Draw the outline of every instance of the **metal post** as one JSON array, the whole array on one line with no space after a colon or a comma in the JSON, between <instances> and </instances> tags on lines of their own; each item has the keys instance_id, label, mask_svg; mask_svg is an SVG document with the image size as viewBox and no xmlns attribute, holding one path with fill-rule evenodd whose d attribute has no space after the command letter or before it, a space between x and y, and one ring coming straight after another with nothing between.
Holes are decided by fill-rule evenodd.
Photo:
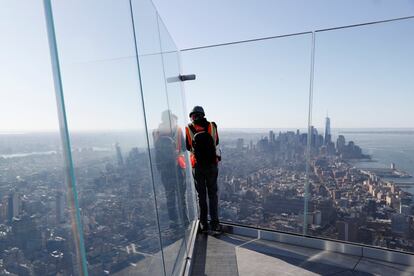
<instances>
[{"instance_id":1,"label":"metal post","mask_svg":"<svg viewBox=\"0 0 414 276\"><path fill-rule=\"evenodd\" d=\"M67 188L69 205L71 220L71 229L74 240L75 252L77 261L77 265L80 275L88 275L86 255L84 246L83 233L79 208L73 164L66 114L60 68L53 17L51 4L51 0L43 0L49 46L54 84L58 115L61 140L63 152L66 187Z\"/></svg>"}]
</instances>

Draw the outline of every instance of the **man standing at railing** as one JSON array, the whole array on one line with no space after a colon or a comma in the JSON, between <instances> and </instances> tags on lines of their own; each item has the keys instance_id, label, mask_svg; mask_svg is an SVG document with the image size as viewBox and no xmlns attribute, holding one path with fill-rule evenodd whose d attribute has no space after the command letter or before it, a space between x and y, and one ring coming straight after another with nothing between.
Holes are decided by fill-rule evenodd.
<instances>
[{"instance_id":1,"label":"man standing at railing","mask_svg":"<svg viewBox=\"0 0 414 276\"><path fill-rule=\"evenodd\" d=\"M206 196L208 195L209 202L210 224L211 230L217 233L221 231L218 215L218 189L217 185L218 169L218 163L220 160L220 156L217 152L217 147L219 143L219 139L217 129L217 125L213 122L206 121L204 110L201 106L195 106L189 115L192 123L188 124L186 128L186 149L191 152L190 156L191 160L192 170L199 201L200 217L200 229L203 233L207 233L209 228L207 221L208 210Z\"/></svg>"}]
</instances>

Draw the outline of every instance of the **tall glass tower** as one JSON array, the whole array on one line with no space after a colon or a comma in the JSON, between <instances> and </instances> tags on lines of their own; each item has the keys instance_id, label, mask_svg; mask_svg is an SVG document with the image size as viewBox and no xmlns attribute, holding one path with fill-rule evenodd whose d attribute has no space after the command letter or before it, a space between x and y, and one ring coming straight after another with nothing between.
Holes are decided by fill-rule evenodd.
<instances>
[{"instance_id":1,"label":"tall glass tower","mask_svg":"<svg viewBox=\"0 0 414 276\"><path fill-rule=\"evenodd\" d=\"M330 118L328 116L326 117L325 126L324 139L324 143L325 145L329 143L330 141L331 143L331 135L330 122Z\"/></svg>"}]
</instances>

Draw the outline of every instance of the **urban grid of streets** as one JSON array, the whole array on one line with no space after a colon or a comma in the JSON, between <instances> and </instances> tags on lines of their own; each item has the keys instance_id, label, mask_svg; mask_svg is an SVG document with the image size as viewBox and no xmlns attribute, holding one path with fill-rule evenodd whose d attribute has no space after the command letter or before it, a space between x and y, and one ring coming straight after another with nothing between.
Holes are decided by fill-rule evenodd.
<instances>
[{"instance_id":1,"label":"urban grid of streets","mask_svg":"<svg viewBox=\"0 0 414 276\"><path fill-rule=\"evenodd\" d=\"M410 177L394 167L388 169L366 170L355 168L352 164L353 160L369 159L358 146L351 142L346 143L344 136L340 135L335 144L331 139L329 125L323 138L315 128L311 128L309 171L307 176L306 167L308 135L299 131L287 131L276 134L272 131L256 139L251 134L223 132L221 138L223 160L220 166L219 180L221 220L290 232L302 233L306 226L306 234L414 252L414 232L412 195L381 177ZM91 135L87 146L74 147L73 152L80 207L89 271L92 276L119 272L160 251L160 247L151 175L146 150L135 147L125 147L125 157L113 138L91 147L95 141ZM78 269L69 216L70 205L66 198L63 169L57 139L49 137L30 138L25 150L50 153L46 154L30 154L8 158L0 157L0 274L8 272L18 275L69 275ZM184 238L184 228L171 228L166 209L165 192L155 175L155 187L163 247ZM304 219L305 186L308 181L308 214ZM187 208L191 209L190 189L187 189ZM41 146L40 138L44 143L51 142L49 147Z\"/></svg>"}]
</instances>

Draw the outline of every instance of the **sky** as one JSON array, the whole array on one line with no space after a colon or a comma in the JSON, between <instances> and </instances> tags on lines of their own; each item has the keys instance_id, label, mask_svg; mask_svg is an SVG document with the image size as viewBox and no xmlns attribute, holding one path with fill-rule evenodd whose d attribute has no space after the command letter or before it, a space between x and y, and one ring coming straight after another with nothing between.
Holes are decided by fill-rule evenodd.
<instances>
[{"instance_id":1,"label":"sky","mask_svg":"<svg viewBox=\"0 0 414 276\"><path fill-rule=\"evenodd\" d=\"M345 25L414 15L414 1L263 1L232 0L218 1L153 0L161 18L148 0L133 1L135 24L140 60L141 83L137 68L128 1L103 0L77 1L52 1L54 14L69 128L75 130L142 129L144 121L141 84L147 122L150 129L158 127L163 109L171 108L183 125L188 119L181 103L184 98L188 110L196 103L206 107L207 116L224 128L303 128L308 124L311 36L306 35L183 52L181 63L176 52L162 56L153 53L174 50L174 42L179 49L300 32ZM413 115L414 85L412 77L414 60L414 20L404 21L316 34L315 69L312 124L322 127L326 113L331 117L332 127L414 127ZM0 16L0 108L0 131L41 130L58 130L58 123L42 1L1 1ZM197 80L184 85L185 97L180 82L163 82L178 75L181 67L184 72L197 74Z\"/></svg>"}]
</instances>

